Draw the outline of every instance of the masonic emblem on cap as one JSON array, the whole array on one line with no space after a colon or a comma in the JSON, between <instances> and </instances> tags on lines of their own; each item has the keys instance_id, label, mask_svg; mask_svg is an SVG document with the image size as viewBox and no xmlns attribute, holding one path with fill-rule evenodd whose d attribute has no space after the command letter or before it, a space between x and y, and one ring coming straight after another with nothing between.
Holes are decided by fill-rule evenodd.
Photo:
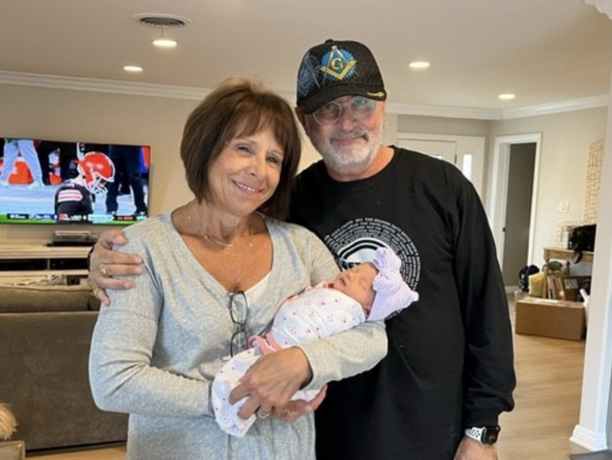
<instances>
[{"instance_id":1,"label":"masonic emblem on cap","mask_svg":"<svg viewBox=\"0 0 612 460\"><path fill-rule=\"evenodd\" d=\"M333 46L331 50L324 54L321 58L321 64L318 68L325 76L328 79L342 80L346 77L352 75L354 72L357 61L352 54L345 50L338 49L338 46Z\"/></svg>"}]
</instances>

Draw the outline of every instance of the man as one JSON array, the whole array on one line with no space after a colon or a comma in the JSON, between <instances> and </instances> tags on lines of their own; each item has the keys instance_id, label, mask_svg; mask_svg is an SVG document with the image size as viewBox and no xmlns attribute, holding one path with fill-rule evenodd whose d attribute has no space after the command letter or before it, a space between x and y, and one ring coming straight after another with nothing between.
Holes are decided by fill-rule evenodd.
<instances>
[{"instance_id":1,"label":"man","mask_svg":"<svg viewBox=\"0 0 612 460\"><path fill-rule=\"evenodd\" d=\"M114 182L115 170L113 162L103 153L95 151L90 151L79 160L77 166L78 176L63 183L57 188L54 199L54 211L59 220L73 220L77 217L85 221L87 215L94 213L96 195L100 195L106 192L106 184Z\"/></svg>"},{"instance_id":2,"label":"man","mask_svg":"<svg viewBox=\"0 0 612 460\"><path fill-rule=\"evenodd\" d=\"M147 215L147 210L143 182L143 178L141 172L142 147L135 145L119 145L111 144L108 148L108 156L115 164L117 168L117 174L121 179L109 185L106 197L106 210L107 214L117 214L119 206L117 199L124 182L128 182L128 194L131 187L135 208L134 215Z\"/></svg>"},{"instance_id":3,"label":"man","mask_svg":"<svg viewBox=\"0 0 612 460\"><path fill-rule=\"evenodd\" d=\"M13 172L14 166L20 154L26 164L33 179L28 188L32 189L44 187L41 167L36 149L34 140L25 138L5 138L3 151L4 155L3 163L1 168L0 177L0 187L6 187L10 186L9 177Z\"/></svg>"},{"instance_id":4,"label":"man","mask_svg":"<svg viewBox=\"0 0 612 460\"><path fill-rule=\"evenodd\" d=\"M292 204L291 220L310 228L328 245L342 268L364 260L378 247L388 246L402 258L403 276L409 286L420 293L420 301L386 322L390 352L373 370L328 386L326 398L316 412L318 460L495 460L499 413L513 409L512 391L515 385L511 332L505 292L486 215L473 187L454 166L424 155L381 145L386 93L376 61L367 47L358 42L329 40L310 49L303 58L299 69L296 113L312 143L324 158L300 174ZM93 282L104 287L128 287L131 283L101 278L93 265ZM96 253L93 261L100 267L99 260L109 260ZM112 266L117 275L130 269Z\"/></svg>"}]
</instances>

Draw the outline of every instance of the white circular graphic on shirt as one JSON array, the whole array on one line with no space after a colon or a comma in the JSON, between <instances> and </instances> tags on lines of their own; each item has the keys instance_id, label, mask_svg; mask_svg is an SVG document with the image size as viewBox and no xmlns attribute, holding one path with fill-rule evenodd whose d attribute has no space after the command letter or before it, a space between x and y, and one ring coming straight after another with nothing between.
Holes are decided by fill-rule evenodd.
<instances>
[{"instance_id":1,"label":"white circular graphic on shirt","mask_svg":"<svg viewBox=\"0 0 612 460\"><path fill-rule=\"evenodd\" d=\"M349 268L354 265L374 258L374 252L381 247L387 247L396 253L402 262L402 275L407 284L413 289L417 287L421 271L421 265L418 250L408 235L401 229L395 225L386 221L375 218L366 217L352 220L347 222L330 234L325 236L324 241L335 257L338 265L341 269Z\"/></svg>"}]
</instances>

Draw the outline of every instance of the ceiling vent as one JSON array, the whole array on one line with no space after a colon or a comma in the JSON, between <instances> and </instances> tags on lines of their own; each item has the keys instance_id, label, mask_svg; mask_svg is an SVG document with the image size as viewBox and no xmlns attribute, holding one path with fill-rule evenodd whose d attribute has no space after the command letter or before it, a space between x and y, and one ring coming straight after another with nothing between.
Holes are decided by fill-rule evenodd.
<instances>
[{"instance_id":1,"label":"ceiling vent","mask_svg":"<svg viewBox=\"0 0 612 460\"><path fill-rule=\"evenodd\" d=\"M162 28L184 27L192 21L185 17L171 14L151 13L143 13L132 16L135 21L142 25L153 27Z\"/></svg>"}]
</instances>

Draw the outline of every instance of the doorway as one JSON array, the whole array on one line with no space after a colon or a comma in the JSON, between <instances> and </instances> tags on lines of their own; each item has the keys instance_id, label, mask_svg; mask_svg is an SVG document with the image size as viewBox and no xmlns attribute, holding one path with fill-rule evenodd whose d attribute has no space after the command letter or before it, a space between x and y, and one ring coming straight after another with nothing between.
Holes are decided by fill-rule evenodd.
<instances>
[{"instance_id":1,"label":"doorway","mask_svg":"<svg viewBox=\"0 0 612 460\"><path fill-rule=\"evenodd\" d=\"M532 260L534 252L533 246L538 180L538 172L541 137L540 133L536 134L496 137L493 164L492 194L490 204L490 215L498 256L507 290L512 291L516 289L518 281L518 271Z\"/></svg>"},{"instance_id":2,"label":"doorway","mask_svg":"<svg viewBox=\"0 0 612 460\"><path fill-rule=\"evenodd\" d=\"M504 233L504 258L502 264L502 272L505 286L516 290L519 270L528 263L529 234L535 159L536 143L510 144L509 173Z\"/></svg>"}]
</instances>

